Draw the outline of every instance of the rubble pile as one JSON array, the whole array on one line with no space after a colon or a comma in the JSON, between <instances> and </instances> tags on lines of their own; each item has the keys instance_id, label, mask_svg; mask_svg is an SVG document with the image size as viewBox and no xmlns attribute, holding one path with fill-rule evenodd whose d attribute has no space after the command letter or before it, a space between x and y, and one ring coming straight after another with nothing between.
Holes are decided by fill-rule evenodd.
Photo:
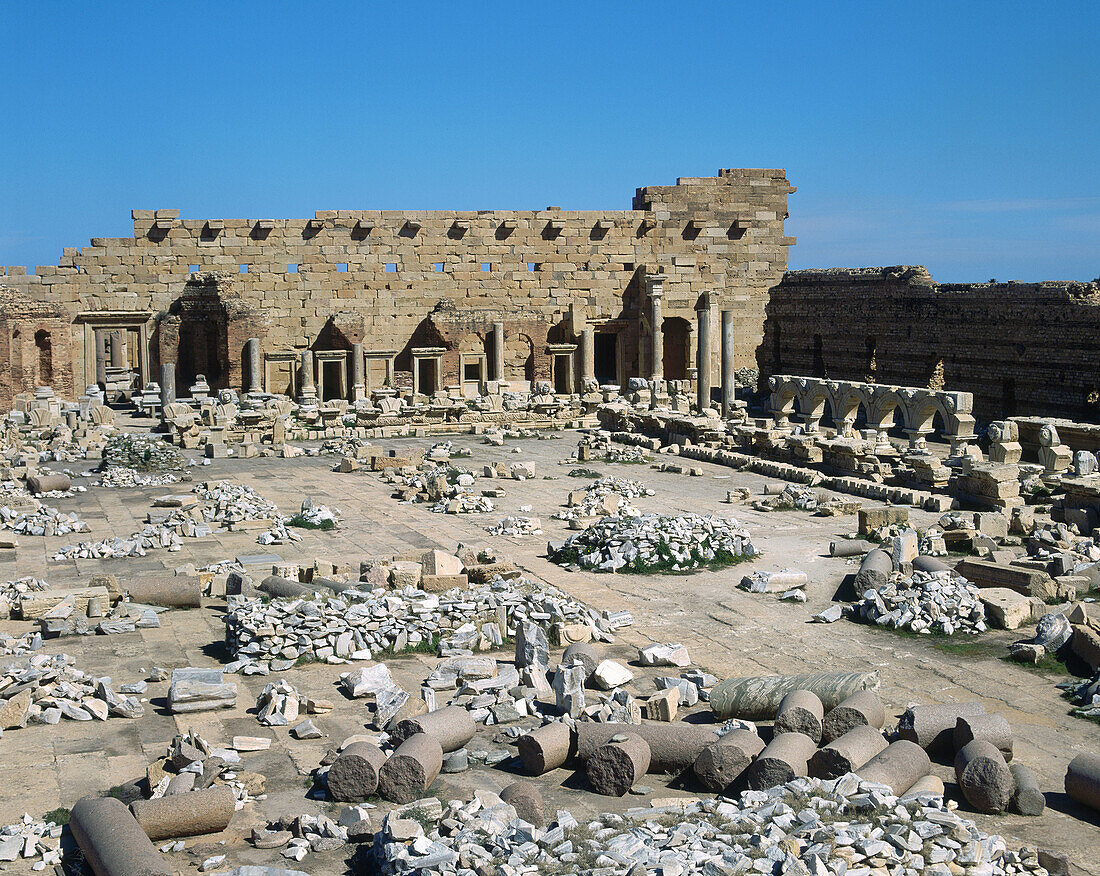
<instances>
[{"instance_id":1,"label":"rubble pile","mask_svg":"<svg viewBox=\"0 0 1100 876\"><path fill-rule=\"evenodd\" d=\"M144 691L144 683L120 686L118 694L111 688L111 678L98 678L75 667L75 658L63 653L58 655L34 654L21 663L11 663L0 670L0 690L6 693L9 688L18 689L18 693L6 697L0 709L0 723L5 730L24 727L28 724L56 724L63 718L80 721L106 720L110 717L141 718L145 708L135 695Z\"/></svg>"},{"instance_id":2,"label":"rubble pile","mask_svg":"<svg viewBox=\"0 0 1100 876\"><path fill-rule=\"evenodd\" d=\"M850 618L896 629L905 629L924 634L936 632L951 635L958 633L980 633L986 630L985 609L979 597L979 589L950 571L923 572L915 570L910 577L893 572L890 582L881 588L865 590L860 601L848 607L847 613Z\"/></svg>"},{"instance_id":3,"label":"rubble pile","mask_svg":"<svg viewBox=\"0 0 1100 876\"><path fill-rule=\"evenodd\" d=\"M255 521L272 520L285 523L276 505L261 496L248 486L228 481L198 483L191 489L199 501L189 501L188 495L161 497L155 504L168 510L157 522L146 523L141 530L126 537L111 537L98 542L86 542L64 546L55 553L54 559L103 558L119 558L145 556L149 550L165 549L172 553L182 549L182 538L200 538L212 534L211 522L229 527Z\"/></svg>"},{"instance_id":4,"label":"rubble pile","mask_svg":"<svg viewBox=\"0 0 1100 876\"><path fill-rule=\"evenodd\" d=\"M117 434L109 437L103 447L100 471L105 472L111 468L118 467L129 468L139 472L161 472L182 470L186 464L178 449L162 440L145 435Z\"/></svg>"},{"instance_id":5,"label":"rubble pile","mask_svg":"<svg viewBox=\"0 0 1100 876\"><path fill-rule=\"evenodd\" d=\"M62 862L61 837L63 826L50 821L39 821L25 813L21 821L0 827L0 863L13 862L20 858L29 859L41 857L41 863L32 865L32 869L43 870L48 866L60 867Z\"/></svg>"},{"instance_id":6,"label":"rubble pile","mask_svg":"<svg viewBox=\"0 0 1100 876\"><path fill-rule=\"evenodd\" d=\"M34 506L34 510L14 510L6 505L0 506L0 529L9 529L18 534L40 536L64 535L88 531L88 524L80 519L75 512L62 512L33 498L28 501Z\"/></svg>"},{"instance_id":7,"label":"rubble pile","mask_svg":"<svg viewBox=\"0 0 1100 876\"><path fill-rule=\"evenodd\" d=\"M541 522L538 517L523 515L509 515L493 526L486 527L486 531L493 535L499 536L520 537L542 534Z\"/></svg>"},{"instance_id":8,"label":"rubble pile","mask_svg":"<svg viewBox=\"0 0 1100 876\"><path fill-rule=\"evenodd\" d=\"M457 493L450 498L439 500L430 510L437 513L465 514L470 513L486 513L494 510L494 505L488 497L471 495L467 493Z\"/></svg>"},{"instance_id":9,"label":"rubble pile","mask_svg":"<svg viewBox=\"0 0 1100 876\"><path fill-rule=\"evenodd\" d=\"M152 764L147 771L150 785L150 800L217 786L226 786L233 794L233 811L239 811L248 803L266 799L265 788L266 782L263 776L240 769L241 758L238 751L258 750L244 743L257 741L256 737L235 737L231 746L213 746L192 728L186 734L177 734L166 748L165 756ZM155 783L153 777L159 777Z\"/></svg>"},{"instance_id":10,"label":"rubble pile","mask_svg":"<svg viewBox=\"0 0 1100 876\"><path fill-rule=\"evenodd\" d=\"M279 517L279 510L277 506L257 493L250 486L223 480L214 482L205 482L195 485L192 490L199 498L203 504L203 517L206 521L215 522L224 525Z\"/></svg>"},{"instance_id":11,"label":"rubble pile","mask_svg":"<svg viewBox=\"0 0 1100 876\"><path fill-rule=\"evenodd\" d=\"M653 496L655 492L637 481L612 476L599 479L585 487L583 491L575 491L569 495L569 507L552 515L554 519L565 520L582 520L590 518L608 516L638 516L641 512L627 501L634 498Z\"/></svg>"},{"instance_id":12,"label":"rubble pile","mask_svg":"<svg viewBox=\"0 0 1100 876\"><path fill-rule=\"evenodd\" d=\"M729 565L758 555L749 533L735 519L689 514L678 516L651 514L643 514L633 517L605 517L569 539L551 558L558 564L599 571L681 571Z\"/></svg>"},{"instance_id":13,"label":"rubble pile","mask_svg":"<svg viewBox=\"0 0 1100 876\"><path fill-rule=\"evenodd\" d=\"M468 654L499 644L515 634L516 626L531 618L543 624L581 624L606 641L613 631L631 619L595 611L553 587L521 578L506 581L498 578L486 585L430 593L410 587L399 590L344 590L338 596L307 599L278 599L266 604L259 599L229 596L229 609L225 617L227 650L236 659L225 670L251 673L289 669L298 659L342 663L352 660L366 660L381 652L399 652L428 643L439 642L443 656Z\"/></svg>"},{"instance_id":14,"label":"rubble pile","mask_svg":"<svg viewBox=\"0 0 1100 876\"><path fill-rule=\"evenodd\" d=\"M1092 718L1100 718L1100 670L1098 670L1091 679L1083 683L1073 682L1062 683L1057 686L1064 691L1070 700L1075 705L1074 714L1079 717Z\"/></svg>"},{"instance_id":15,"label":"rubble pile","mask_svg":"<svg viewBox=\"0 0 1100 876\"><path fill-rule=\"evenodd\" d=\"M572 456L579 461L594 460L616 463L643 464L651 461L651 453L644 448L618 444L614 442L609 434L605 432L595 432L584 436L578 443L578 449Z\"/></svg>"},{"instance_id":16,"label":"rubble pile","mask_svg":"<svg viewBox=\"0 0 1100 876\"><path fill-rule=\"evenodd\" d=\"M29 576L12 581L7 581L0 585L0 618L6 618L12 613L19 613L22 600L25 593L38 592L49 589L50 585L44 580Z\"/></svg>"},{"instance_id":17,"label":"rubble pile","mask_svg":"<svg viewBox=\"0 0 1100 876\"><path fill-rule=\"evenodd\" d=\"M794 484L788 484L778 495L762 497L752 502L754 509L762 511L791 510L800 510L810 512L816 512L822 503L819 497L812 489Z\"/></svg>"},{"instance_id":18,"label":"rubble pile","mask_svg":"<svg viewBox=\"0 0 1100 876\"><path fill-rule=\"evenodd\" d=\"M99 479L94 482L94 486L109 488L123 488L171 485L180 481L182 477L169 471L167 472L142 474L133 468L125 466L113 466L105 471Z\"/></svg>"},{"instance_id":19,"label":"rubble pile","mask_svg":"<svg viewBox=\"0 0 1100 876\"><path fill-rule=\"evenodd\" d=\"M680 805L628 809L623 815L606 813L582 826L565 810L559 810L555 820L543 828L517 818L517 808L481 791L471 802L451 801L434 829L409 830L409 820L387 817L367 854L367 867L386 876L437 871L574 873L659 871L665 874L783 873L930 873L1043 874L1035 850L1009 851L1003 837L983 834L973 822L960 816L937 795L895 798L885 786L867 784L850 774L834 780L797 779L767 791L744 791L736 802L723 799L685 801Z\"/></svg>"}]
</instances>

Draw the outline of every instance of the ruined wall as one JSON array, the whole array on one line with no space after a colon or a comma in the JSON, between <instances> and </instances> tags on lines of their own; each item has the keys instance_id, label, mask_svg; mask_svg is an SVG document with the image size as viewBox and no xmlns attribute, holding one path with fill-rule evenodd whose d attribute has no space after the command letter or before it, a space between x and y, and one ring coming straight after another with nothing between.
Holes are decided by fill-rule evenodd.
<instances>
[{"instance_id":1,"label":"ruined wall","mask_svg":"<svg viewBox=\"0 0 1100 876\"><path fill-rule=\"evenodd\" d=\"M18 293L0 288L0 382L0 405L9 406L15 395L25 392L33 392L38 385L51 385L59 396L72 398L74 393L69 321L62 309L45 302L26 301Z\"/></svg>"},{"instance_id":2,"label":"ruined wall","mask_svg":"<svg viewBox=\"0 0 1100 876\"><path fill-rule=\"evenodd\" d=\"M94 381L93 331L109 319L149 338L147 379L157 379L157 359L179 356L179 336L170 318L189 281L209 272L231 281L235 298L267 320L262 339L264 352L325 347L331 337L359 333L366 349L405 349L417 326L440 300L451 300L460 308L497 308L507 317L556 326L575 303L597 326L603 321L620 333L626 377L638 374L638 298L646 272L666 274L664 315L694 320L693 307L702 291L714 291L717 306L737 309L738 365L750 365L761 334L768 289L782 277L792 239L782 235L790 187L782 170L722 170L717 177L680 179L675 186L639 188L630 211L473 211L463 212L319 211L309 220L188 220L173 210L133 210L133 238L93 238L90 247L65 249L59 266L39 266L33 275L8 267L0 281L21 299L55 302L69 319L72 377L78 389ZM225 372L230 385L239 386L242 339L227 331Z\"/></svg>"},{"instance_id":3,"label":"ruined wall","mask_svg":"<svg viewBox=\"0 0 1100 876\"><path fill-rule=\"evenodd\" d=\"M975 416L985 421L1016 414L1059 416L1079 420L1100 421L1100 287L1095 283L1011 283L938 285L924 267L900 267L792 271L772 290L758 360L762 375L781 373L973 392Z\"/></svg>"}]
</instances>

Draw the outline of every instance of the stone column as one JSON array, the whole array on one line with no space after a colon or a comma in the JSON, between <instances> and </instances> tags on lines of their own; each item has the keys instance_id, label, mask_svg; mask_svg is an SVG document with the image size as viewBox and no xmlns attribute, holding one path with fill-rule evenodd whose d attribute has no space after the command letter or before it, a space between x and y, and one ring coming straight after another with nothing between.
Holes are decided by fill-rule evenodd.
<instances>
[{"instance_id":1,"label":"stone column","mask_svg":"<svg viewBox=\"0 0 1100 876\"><path fill-rule=\"evenodd\" d=\"M351 350L351 367L350 371L351 377L351 401L357 401L365 398L366 392L364 373L364 363L363 348L361 343L354 343Z\"/></svg>"},{"instance_id":2,"label":"stone column","mask_svg":"<svg viewBox=\"0 0 1100 876\"><path fill-rule=\"evenodd\" d=\"M174 362L163 362L161 366L160 395L162 407L176 402L176 366Z\"/></svg>"},{"instance_id":3,"label":"stone column","mask_svg":"<svg viewBox=\"0 0 1100 876\"><path fill-rule=\"evenodd\" d=\"M113 330L110 334L111 343L110 362L111 367L122 368L127 367L127 359L124 339L125 335L123 331L119 330Z\"/></svg>"},{"instance_id":4,"label":"stone column","mask_svg":"<svg viewBox=\"0 0 1100 876\"><path fill-rule=\"evenodd\" d=\"M386 387L393 388L394 382L394 357L387 357L385 361L385 377L384 384Z\"/></svg>"},{"instance_id":5,"label":"stone column","mask_svg":"<svg viewBox=\"0 0 1100 876\"><path fill-rule=\"evenodd\" d=\"M580 332L581 388L583 392L586 381L595 380L594 359L594 328L586 327Z\"/></svg>"},{"instance_id":6,"label":"stone column","mask_svg":"<svg viewBox=\"0 0 1100 876\"><path fill-rule=\"evenodd\" d=\"M259 338L249 338L247 342L248 377L247 392L263 392L261 347Z\"/></svg>"},{"instance_id":7,"label":"stone column","mask_svg":"<svg viewBox=\"0 0 1100 876\"><path fill-rule=\"evenodd\" d=\"M419 394L419 359L415 357L411 357L412 367L412 396L414 397Z\"/></svg>"},{"instance_id":8,"label":"stone column","mask_svg":"<svg viewBox=\"0 0 1100 876\"><path fill-rule=\"evenodd\" d=\"M303 402L316 402L317 396L314 379L314 364L312 351L304 350L301 354L299 393L299 400Z\"/></svg>"},{"instance_id":9,"label":"stone column","mask_svg":"<svg viewBox=\"0 0 1100 876\"><path fill-rule=\"evenodd\" d=\"M103 330L97 330L94 332L95 344L95 379L97 384L104 385L106 381L107 353L107 332Z\"/></svg>"},{"instance_id":10,"label":"stone column","mask_svg":"<svg viewBox=\"0 0 1100 876\"><path fill-rule=\"evenodd\" d=\"M662 305L663 285L664 277L660 274L647 279L650 305L649 317L651 332L650 357L650 380L663 380L663 350Z\"/></svg>"},{"instance_id":11,"label":"stone column","mask_svg":"<svg viewBox=\"0 0 1100 876\"><path fill-rule=\"evenodd\" d=\"M493 323L493 332L494 342L493 346L494 362L494 380L499 381L504 381L504 324L501 320Z\"/></svg>"},{"instance_id":12,"label":"stone column","mask_svg":"<svg viewBox=\"0 0 1100 876\"><path fill-rule=\"evenodd\" d=\"M723 310L721 314L721 383L722 417L727 418L732 415L736 398L734 324L734 310Z\"/></svg>"},{"instance_id":13,"label":"stone column","mask_svg":"<svg viewBox=\"0 0 1100 876\"><path fill-rule=\"evenodd\" d=\"M705 291L696 307L698 330L697 379L697 403L700 414L709 406L712 383L712 344L710 294Z\"/></svg>"}]
</instances>

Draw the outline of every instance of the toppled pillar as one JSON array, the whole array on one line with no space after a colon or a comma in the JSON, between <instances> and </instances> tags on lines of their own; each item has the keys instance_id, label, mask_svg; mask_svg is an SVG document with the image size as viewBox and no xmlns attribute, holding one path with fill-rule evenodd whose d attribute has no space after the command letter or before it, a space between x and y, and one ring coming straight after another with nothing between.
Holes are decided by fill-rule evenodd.
<instances>
[{"instance_id":1,"label":"toppled pillar","mask_svg":"<svg viewBox=\"0 0 1100 876\"><path fill-rule=\"evenodd\" d=\"M1008 766L999 750L989 742L974 740L962 748L956 756L954 767L957 781L961 791L967 802L977 810L984 813L995 813L1004 811L1008 806L1015 789L1015 783Z\"/></svg>"},{"instance_id":2,"label":"toppled pillar","mask_svg":"<svg viewBox=\"0 0 1100 876\"><path fill-rule=\"evenodd\" d=\"M795 690L783 697L779 705L773 728L775 733L798 732L811 737L816 743L820 742L822 735L823 706L816 694L806 690Z\"/></svg>"},{"instance_id":3,"label":"toppled pillar","mask_svg":"<svg viewBox=\"0 0 1100 876\"><path fill-rule=\"evenodd\" d=\"M1067 795L1078 802L1090 807L1096 811L1100 811L1100 754L1086 752L1078 755L1071 761L1067 769L1064 784Z\"/></svg>"},{"instance_id":4,"label":"toppled pillar","mask_svg":"<svg viewBox=\"0 0 1100 876\"><path fill-rule=\"evenodd\" d=\"M810 737L800 733L783 733L774 737L745 772L748 787L753 790L763 790L785 784L796 778L807 775L809 760L816 750L816 745Z\"/></svg>"},{"instance_id":5,"label":"toppled pillar","mask_svg":"<svg viewBox=\"0 0 1100 876\"><path fill-rule=\"evenodd\" d=\"M135 819L151 841L158 841L164 839L221 832L228 827L235 809L235 796L229 787L222 785L201 790L153 799L134 801L130 807Z\"/></svg>"},{"instance_id":6,"label":"toppled pillar","mask_svg":"<svg viewBox=\"0 0 1100 876\"><path fill-rule=\"evenodd\" d=\"M984 705L978 702L912 706L903 713L898 725L898 733L901 738L915 742L927 751L931 758L948 756L954 749L954 730L959 717L967 717L985 714Z\"/></svg>"},{"instance_id":7,"label":"toppled pillar","mask_svg":"<svg viewBox=\"0 0 1100 876\"><path fill-rule=\"evenodd\" d=\"M769 720L775 717L778 707L784 696L794 690L805 689L817 695L825 709L831 709L860 690L876 690L879 685L878 672L824 673L730 678L719 683L711 692L710 702L715 715L722 719L737 717L753 720Z\"/></svg>"},{"instance_id":8,"label":"toppled pillar","mask_svg":"<svg viewBox=\"0 0 1100 876\"><path fill-rule=\"evenodd\" d=\"M821 742L828 744L861 724L881 730L885 723L885 710L883 704L877 695L870 691L860 691L845 700L827 714L823 720Z\"/></svg>"},{"instance_id":9,"label":"toppled pillar","mask_svg":"<svg viewBox=\"0 0 1100 876\"><path fill-rule=\"evenodd\" d=\"M467 709L461 706L449 706L400 721L392 734L395 741L402 742L419 733L434 737L439 743L444 753L449 753L464 747L472 738L476 730L476 724Z\"/></svg>"},{"instance_id":10,"label":"toppled pillar","mask_svg":"<svg viewBox=\"0 0 1100 876\"><path fill-rule=\"evenodd\" d=\"M586 774L593 790L602 795L620 797L626 794L641 777L649 770L651 759L649 744L636 733L617 734L612 740L596 749L586 761Z\"/></svg>"},{"instance_id":11,"label":"toppled pillar","mask_svg":"<svg viewBox=\"0 0 1100 876\"><path fill-rule=\"evenodd\" d=\"M378 777L380 769L387 759L385 753L375 745L368 742L358 742L350 745L338 756L329 769L327 775L328 796L333 800L341 802L361 802L374 795L378 788Z\"/></svg>"},{"instance_id":12,"label":"toppled pillar","mask_svg":"<svg viewBox=\"0 0 1100 876\"><path fill-rule=\"evenodd\" d=\"M517 746L520 759L524 769L530 775L538 776L562 766L577 753L573 733L564 722L555 722L544 725L517 739Z\"/></svg>"},{"instance_id":13,"label":"toppled pillar","mask_svg":"<svg viewBox=\"0 0 1100 876\"><path fill-rule=\"evenodd\" d=\"M857 726L814 753L809 761L809 774L817 778L833 779L857 770L888 747L882 732L865 724Z\"/></svg>"},{"instance_id":14,"label":"toppled pillar","mask_svg":"<svg viewBox=\"0 0 1100 876\"><path fill-rule=\"evenodd\" d=\"M125 805L118 799L111 797L84 797L72 807L69 825L87 863L97 876L171 876L175 871L167 863Z\"/></svg>"},{"instance_id":15,"label":"toppled pillar","mask_svg":"<svg viewBox=\"0 0 1100 876\"><path fill-rule=\"evenodd\" d=\"M907 740L897 740L886 747L856 770L857 775L865 781L889 786L896 797L910 792L923 777L929 774L931 763L926 751L915 743ZM938 792L943 793L942 783Z\"/></svg>"},{"instance_id":16,"label":"toppled pillar","mask_svg":"<svg viewBox=\"0 0 1100 876\"><path fill-rule=\"evenodd\" d=\"M546 823L545 806L541 793L535 785L526 781L516 781L504 788L500 793L501 800L515 808L517 816L523 820L539 828L544 827Z\"/></svg>"},{"instance_id":17,"label":"toppled pillar","mask_svg":"<svg viewBox=\"0 0 1100 876\"><path fill-rule=\"evenodd\" d=\"M427 789L438 776L442 766L443 751L438 739L419 732L405 740L379 770L379 794L388 801L403 804L412 802L423 797Z\"/></svg>"},{"instance_id":18,"label":"toppled pillar","mask_svg":"<svg viewBox=\"0 0 1100 876\"><path fill-rule=\"evenodd\" d=\"M734 730L722 737L719 741L704 748L695 761L692 768L696 777L707 790L717 793L721 793L731 786L747 769L755 757L764 750L765 744L756 734L746 730Z\"/></svg>"}]
</instances>

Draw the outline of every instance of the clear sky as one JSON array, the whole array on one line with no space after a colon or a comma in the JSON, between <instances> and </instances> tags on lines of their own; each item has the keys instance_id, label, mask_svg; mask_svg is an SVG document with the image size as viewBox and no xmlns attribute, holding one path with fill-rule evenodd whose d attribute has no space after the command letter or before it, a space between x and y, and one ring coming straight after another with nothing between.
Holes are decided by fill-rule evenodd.
<instances>
[{"instance_id":1,"label":"clear sky","mask_svg":"<svg viewBox=\"0 0 1100 876\"><path fill-rule=\"evenodd\" d=\"M185 218L305 218L318 209L628 209L635 187L716 173L719 167L784 167L798 192L790 198L791 268L925 263L939 281L1090 279L1100 276L1100 68L1096 54L1100 3L924 2L524 3L140 3L6 1L0 8L0 265L56 264L63 246L84 246L92 236L129 236L131 208L179 208Z\"/></svg>"}]
</instances>

